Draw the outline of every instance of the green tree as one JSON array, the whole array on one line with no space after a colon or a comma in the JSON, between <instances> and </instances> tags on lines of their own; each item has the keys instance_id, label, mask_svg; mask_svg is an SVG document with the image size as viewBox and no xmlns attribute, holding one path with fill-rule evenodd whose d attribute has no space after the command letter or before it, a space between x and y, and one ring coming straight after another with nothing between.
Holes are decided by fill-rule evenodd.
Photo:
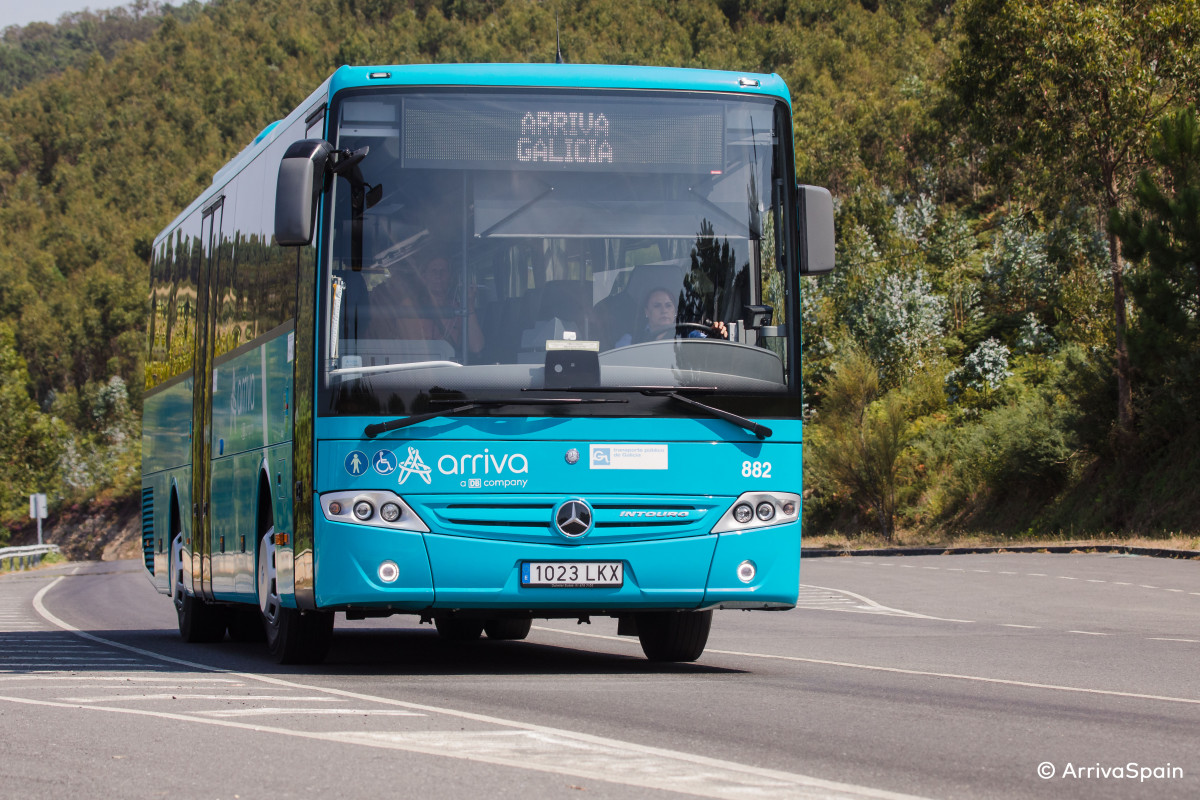
<instances>
[{"instance_id":1,"label":"green tree","mask_svg":"<svg viewBox=\"0 0 1200 800\"><path fill-rule=\"evenodd\" d=\"M1200 1L1191 0L966 0L959 9L964 35L960 57L950 70L949 83L972 131L989 152L993 170L1013 184L1023 184L1059 197L1077 193L1093 199L1106 216L1125 200L1144 157L1145 143L1154 122L1170 107L1197 90ZM1113 295L1118 424L1125 434L1132 432L1132 411L1124 267L1116 234L1110 231L1109 250Z\"/></svg>"},{"instance_id":2,"label":"green tree","mask_svg":"<svg viewBox=\"0 0 1200 800\"><path fill-rule=\"evenodd\" d=\"M911 440L910 424L906 416L903 397L896 391L883 394L877 369L869 357L857 347L849 346L825 385L824 402L816 424L808 428L805 452L806 469L821 473L824 479L870 510L885 540L892 541L899 501L902 455Z\"/></svg>"},{"instance_id":3,"label":"green tree","mask_svg":"<svg viewBox=\"0 0 1200 800\"><path fill-rule=\"evenodd\" d=\"M57 487L56 468L65 437L65 426L58 420L42 413L30 397L26 364L16 351L14 332L7 323L0 322L0 442L4 448L0 462L0 518L7 520L21 517L28 495L35 492L53 493Z\"/></svg>"},{"instance_id":4,"label":"green tree","mask_svg":"<svg viewBox=\"0 0 1200 800\"><path fill-rule=\"evenodd\" d=\"M1198 382L1196 371L1200 363L1200 126L1194 111L1184 110L1162 122L1151 151L1162 172L1161 179L1148 170L1139 175L1134 192L1134 207L1122 212L1113 211L1110 228L1119 236L1123 251L1131 260L1145 265L1130 278L1130 291L1139 313L1130 337L1135 363L1156 388L1170 387L1174 391L1176 401L1186 405L1193 399Z\"/></svg>"}]
</instances>

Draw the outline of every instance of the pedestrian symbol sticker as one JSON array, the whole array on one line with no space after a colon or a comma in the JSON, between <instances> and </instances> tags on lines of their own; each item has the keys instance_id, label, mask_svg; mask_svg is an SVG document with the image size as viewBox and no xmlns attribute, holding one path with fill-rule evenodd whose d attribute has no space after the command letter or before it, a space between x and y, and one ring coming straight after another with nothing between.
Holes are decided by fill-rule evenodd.
<instances>
[{"instance_id":1,"label":"pedestrian symbol sticker","mask_svg":"<svg viewBox=\"0 0 1200 800\"><path fill-rule=\"evenodd\" d=\"M367 455L361 451L356 450L347 455L345 462L345 468L348 473L353 476L359 476L363 474L368 466Z\"/></svg>"},{"instance_id":2,"label":"pedestrian symbol sticker","mask_svg":"<svg viewBox=\"0 0 1200 800\"><path fill-rule=\"evenodd\" d=\"M389 450L384 449L376 452L372 460L372 466L376 472L382 475L388 475L395 471L397 466L395 454Z\"/></svg>"},{"instance_id":3,"label":"pedestrian symbol sticker","mask_svg":"<svg viewBox=\"0 0 1200 800\"><path fill-rule=\"evenodd\" d=\"M417 474L424 480L426 484L431 484L431 470L421 459L418 449L414 447L408 447L408 457L405 462L399 465L400 472L398 483L403 484L411 474Z\"/></svg>"}]
</instances>

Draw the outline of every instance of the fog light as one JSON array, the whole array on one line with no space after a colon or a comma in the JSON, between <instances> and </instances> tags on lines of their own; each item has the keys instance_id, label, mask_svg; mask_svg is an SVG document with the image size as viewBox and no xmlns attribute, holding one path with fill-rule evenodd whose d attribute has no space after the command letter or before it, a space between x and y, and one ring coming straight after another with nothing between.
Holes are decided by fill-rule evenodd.
<instances>
[{"instance_id":1,"label":"fog light","mask_svg":"<svg viewBox=\"0 0 1200 800\"><path fill-rule=\"evenodd\" d=\"M354 516L363 521L369 520L373 515L374 509L370 502L364 501L356 502L353 508Z\"/></svg>"},{"instance_id":2,"label":"fog light","mask_svg":"<svg viewBox=\"0 0 1200 800\"><path fill-rule=\"evenodd\" d=\"M329 504L329 510L331 514L336 515L340 515L343 510L342 506L338 501L334 501Z\"/></svg>"},{"instance_id":3,"label":"fog light","mask_svg":"<svg viewBox=\"0 0 1200 800\"><path fill-rule=\"evenodd\" d=\"M754 512L750 505L744 503L736 506L733 512L733 515L736 521L743 524L748 522L752 519Z\"/></svg>"},{"instance_id":4,"label":"fog light","mask_svg":"<svg viewBox=\"0 0 1200 800\"><path fill-rule=\"evenodd\" d=\"M747 560L738 565L737 574L740 581L744 583L750 583L756 577L756 566L753 561Z\"/></svg>"},{"instance_id":5,"label":"fog light","mask_svg":"<svg viewBox=\"0 0 1200 800\"><path fill-rule=\"evenodd\" d=\"M394 561L386 560L379 565L377 573L380 580L384 583L393 583L399 578L399 570L398 566Z\"/></svg>"},{"instance_id":6,"label":"fog light","mask_svg":"<svg viewBox=\"0 0 1200 800\"><path fill-rule=\"evenodd\" d=\"M767 502L763 502L758 504L756 511L758 519L765 522L771 520L775 515L775 507L773 503Z\"/></svg>"},{"instance_id":7,"label":"fog light","mask_svg":"<svg viewBox=\"0 0 1200 800\"><path fill-rule=\"evenodd\" d=\"M395 522L401 515L401 509L397 504L389 502L382 505L380 509L380 514L383 519L388 522Z\"/></svg>"},{"instance_id":8,"label":"fog light","mask_svg":"<svg viewBox=\"0 0 1200 800\"><path fill-rule=\"evenodd\" d=\"M796 503L793 501L786 501L782 506L782 510L785 515L791 516L796 513Z\"/></svg>"}]
</instances>

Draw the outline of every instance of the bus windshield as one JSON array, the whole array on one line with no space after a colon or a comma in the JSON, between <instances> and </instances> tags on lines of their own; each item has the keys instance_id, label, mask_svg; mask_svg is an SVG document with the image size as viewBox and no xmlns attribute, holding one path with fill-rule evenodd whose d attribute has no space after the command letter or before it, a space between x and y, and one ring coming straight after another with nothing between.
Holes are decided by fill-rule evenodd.
<instances>
[{"instance_id":1,"label":"bus windshield","mask_svg":"<svg viewBox=\"0 0 1200 800\"><path fill-rule=\"evenodd\" d=\"M791 159L788 108L776 99L678 92L392 90L340 94L331 116L330 139L340 154L326 208L321 290L323 414L420 413L441 395L468 401L531 390L701 389L715 395L798 396L796 346L788 344L794 266L787 226Z\"/></svg>"}]
</instances>

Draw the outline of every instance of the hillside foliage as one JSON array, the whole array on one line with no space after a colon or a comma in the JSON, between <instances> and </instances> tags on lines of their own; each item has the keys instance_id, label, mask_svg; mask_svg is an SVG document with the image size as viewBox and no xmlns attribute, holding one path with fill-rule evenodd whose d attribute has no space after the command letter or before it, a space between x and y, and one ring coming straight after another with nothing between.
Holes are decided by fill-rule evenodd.
<instances>
[{"instance_id":1,"label":"hillside foliage","mask_svg":"<svg viewBox=\"0 0 1200 800\"><path fill-rule=\"evenodd\" d=\"M1193 531L1200 499L1194 443L1200 436L1198 405L1196 135L1199 0L897 0L214 0L170 6L140 0L132 6L4 31L0 45L0 521L19 522L30 491L47 491L56 506L132 496L138 489L140 396L148 256L153 236L208 184L214 171L342 64L553 60L557 17L564 57L574 63L645 64L778 72L792 89L798 179L831 188L837 200L838 270L825 280L805 279L804 374L809 431L805 530L986 529Z\"/></svg>"}]
</instances>

